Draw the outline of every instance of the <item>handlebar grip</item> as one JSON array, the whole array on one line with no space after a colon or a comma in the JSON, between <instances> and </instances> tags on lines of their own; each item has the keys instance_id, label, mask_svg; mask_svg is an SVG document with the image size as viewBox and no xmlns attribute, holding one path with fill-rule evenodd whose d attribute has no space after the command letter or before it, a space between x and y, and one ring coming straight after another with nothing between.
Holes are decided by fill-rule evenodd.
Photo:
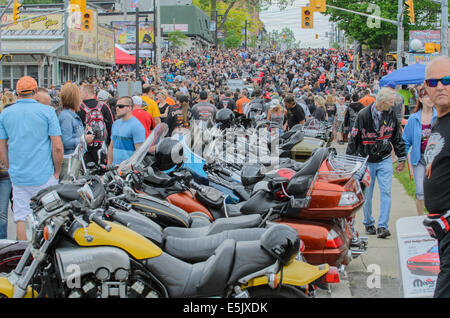
<instances>
[{"instance_id":1,"label":"handlebar grip","mask_svg":"<svg viewBox=\"0 0 450 318\"><path fill-rule=\"evenodd\" d=\"M91 218L94 223L95 223L104 229L105 231L110 232L112 228L111 227L110 225L109 225L100 218L97 216L93 215Z\"/></svg>"},{"instance_id":2,"label":"handlebar grip","mask_svg":"<svg viewBox=\"0 0 450 318\"><path fill-rule=\"evenodd\" d=\"M130 227L131 224L125 220L121 217L117 215L115 213L110 216L113 221L121 224L125 226L126 227Z\"/></svg>"}]
</instances>

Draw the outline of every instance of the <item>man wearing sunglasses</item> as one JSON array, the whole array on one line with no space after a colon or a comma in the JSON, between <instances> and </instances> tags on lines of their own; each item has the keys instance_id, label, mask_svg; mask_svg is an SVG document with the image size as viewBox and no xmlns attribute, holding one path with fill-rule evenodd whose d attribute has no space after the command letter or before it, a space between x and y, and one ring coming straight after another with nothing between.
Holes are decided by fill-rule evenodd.
<instances>
[{"instance_id":1,"label":"man wearing sunglasses","mask_svg":"<svg viewBox=\"0 0 450 318\"><path fill-rule=\"evenodd\" d=\"M113 125L112 128L111 142L108 148L108 164L113 164L117 165L131 156L142 144L145 140L145 128L137 118L133 116L132 109L133 111L133 101L131 97L125 96L118 99L116 106L116 120Z\"/></svg>"},{"instance_id":2,"label":"man wearing sunglasses","mask_svg":"<svg viewBox=\"0 0 450 318\"><path fill-rule=\"evenodd\" d=\"M434 296L437 298L450 297L450 236L449 232L450 210L450 58L446 56L441 56L434 59L427 65L425 75L425 88L430 98L434 103L438 118L432 127L431 135L428 141L424 156L425 157L426 169L424 181L424 191L425 205L429 213L425 221L435 221L434 225L441 225L432 229L433 236L438 239L439 246L440 268L440 272L438 276Z\"/></svg>"}]
</instances>

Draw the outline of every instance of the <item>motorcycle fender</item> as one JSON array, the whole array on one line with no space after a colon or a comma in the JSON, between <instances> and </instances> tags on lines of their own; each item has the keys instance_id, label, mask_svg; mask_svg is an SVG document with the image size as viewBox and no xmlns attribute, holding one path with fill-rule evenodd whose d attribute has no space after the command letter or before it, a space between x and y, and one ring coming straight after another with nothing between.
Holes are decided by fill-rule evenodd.
<instances>
[{"instance_id":1,"label":"motorcycle fender","mask_svg":"<svg viewBox=\"0 0 450 318\"><path fill-rule=\"evenodd\" d=\"M0 298L1 296L5 296L8 298L13 298L14 288L7 278L8 277L0 277ZM32 298L34 292L34 297L37 297L37 292L36 292L31 289L31 287L27 287L27 292L24 298Z\"/></svg>"},{"instance_id":2,"label":"motorcycle fender","mask_svg":"<svg viewBox=\"0 0 450 318\"><path fill-rule=\"evenodd\" d=\"M93 239L87 240L85 236L85 232L83 228L76 229L73 235L74 240L81 246L86 246L90 247L95 246L112 246L120 248L128 253L138 260L146 259L156 257L162 255L162 250L152 242L136 232L122 225L106 221L107 224L112 227L110 232L108 232L93 222L87 227L87 234Z\"/></svg>"},{"instance_id":3,"label":"motorcycle fender","mask_svg":"<svg viewBox=\"0 0 450 318\"><path fill-rule=\"evenodd\" d=\"M329 264L322 264L317 266L306 263L298 260L295 260L288 265L283 267L283 271L282 284L286 284L296 286L304 286L316 280L326 274L329 270ZM259 286L268 284L268 275L256 277L249 281L245 288ZM281 277L281 273L279 271L277 274L277 282L280 282Z\"/></svg>"}]
</instances>

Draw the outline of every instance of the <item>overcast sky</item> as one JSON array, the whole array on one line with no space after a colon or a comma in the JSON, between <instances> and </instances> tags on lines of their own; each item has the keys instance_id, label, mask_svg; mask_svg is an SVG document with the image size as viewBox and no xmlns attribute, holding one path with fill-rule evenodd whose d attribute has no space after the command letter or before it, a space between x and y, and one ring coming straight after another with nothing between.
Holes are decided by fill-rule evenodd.
<instances>
[{"instance_id":1,"label":"overcast sky","mask_svg":"<svg viewBox=\"0 0 450 318\"><path fill-rule=\"evenodd\" d=\"M325 32L331 33L331 25L329 22L328 16L325 16L317 12L314 12L314 29L301 29L301 7L309 5L309 0L295 0L292 6L289 6L282 11L275 5L270 7L266 10L261 11L260 17L265 26L267 31L269 32L273 30L280 30L286 27L290 28L293 32L297 41L301 40L301 47L325 48L329 48L329 39L325 37ZM319 34L319 39L315 39L315 34Z\"/></svg>"}]
</instances>

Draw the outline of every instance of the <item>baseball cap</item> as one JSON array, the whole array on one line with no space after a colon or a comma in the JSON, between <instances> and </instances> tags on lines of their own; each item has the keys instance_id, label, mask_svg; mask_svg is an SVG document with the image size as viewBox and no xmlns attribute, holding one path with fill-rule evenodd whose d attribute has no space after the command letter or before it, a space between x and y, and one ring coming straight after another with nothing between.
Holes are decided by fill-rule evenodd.
<instances>
[{"instance_id":1,"label":"baseball cap","mask_svg":"<svg viewBox=\"0 0 450 318\"><path fill-rule=\"evenodd\" d=\"M109 100L107 99L111 96L110 95L107 91L103 90L100 90L97 95L99 101L104 101Z\"/></svg>"},{"instance_id":2,"label":"baseball cap","mask_svg":"<svg viewBox=\"0 0 450 318\"><path fill-rule=\"evenodd\" d=\"M143 101L141 97L139 96L133 96L132 98L134 105L136 105L141 106L143 103Z\"/></svg>"},{"instance_id":3,"label":"baseball cap","mask_svg":"<svg viewBox=\"0 0 450 318\"><path fill-rule=\"evenodd\" d=\"M18 80L16 87L16 90L17 94L31 93L33 90L37 90L38 88L38 86L36 80L29 76L24 76Z\"/></svg>"}]
</instances>

